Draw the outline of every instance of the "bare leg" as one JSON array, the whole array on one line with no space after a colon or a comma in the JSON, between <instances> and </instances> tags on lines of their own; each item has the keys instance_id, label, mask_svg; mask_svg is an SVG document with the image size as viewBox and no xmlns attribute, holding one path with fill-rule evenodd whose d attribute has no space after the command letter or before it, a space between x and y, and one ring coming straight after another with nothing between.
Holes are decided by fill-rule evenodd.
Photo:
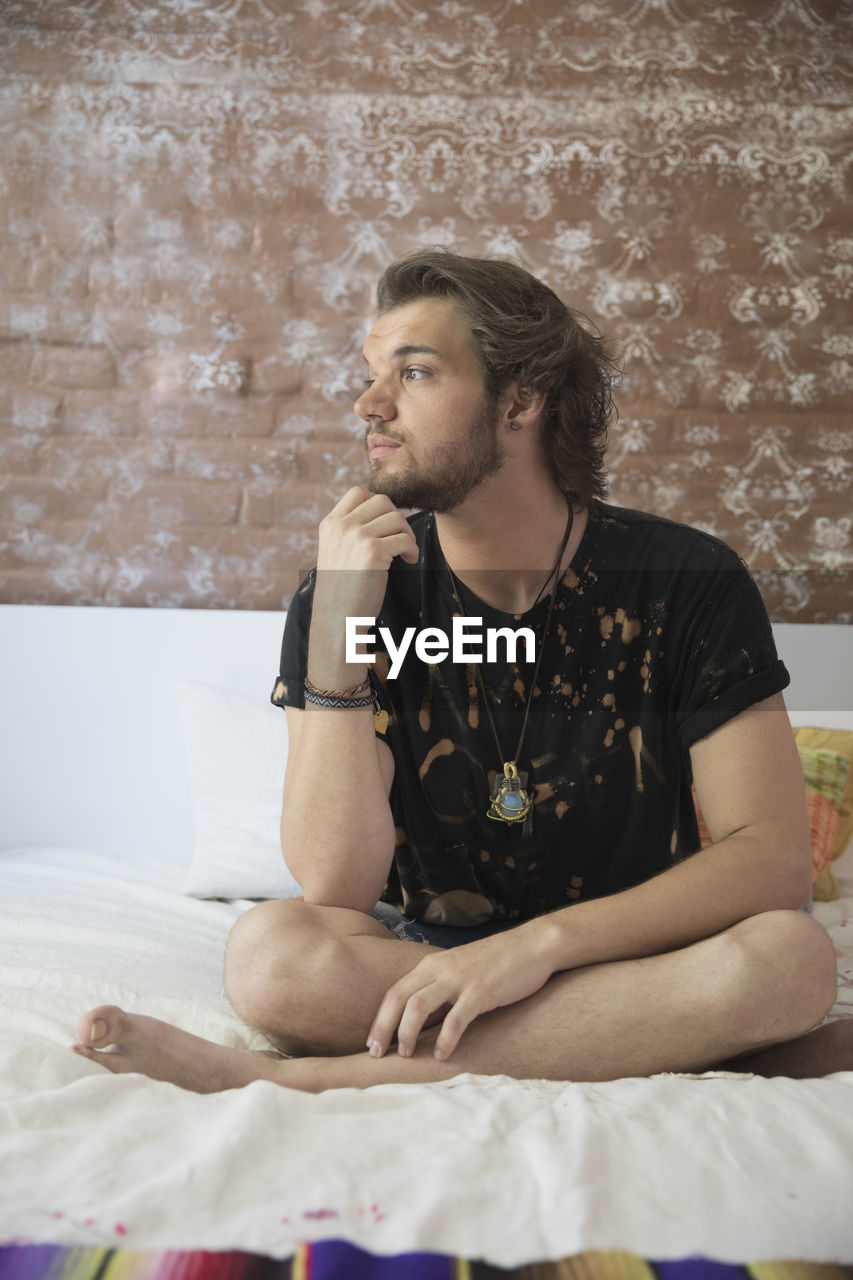
<instances>
[{"instance_id":1,"label":"bare leg","mask_svg":"<svg viewBox=\"0 0 853 1280\"><path fill-rule=\"evenodd\" d=\"M238 1013L286 1053L297 1055L339 1055L363 1051L374 1015L387 988L413 969L433 948L417 942L397 939L382 923L362 913L344 908L312 906L300 900L264 902L246 913L234 927L229 938L225 964L225 984L230 1001Z\"/></svg>"},{"instance_id":2,"label":"bare leg","mask_svg":"<svg viewBox=\"0 0 853 1280\"><path fill-rule=\"evenodd\" d=\"M853 1019L846 1018L823 1025L802 1036L757 1052L740 1055L719 1066L723 1069L739 1072L745 1072L767 1077L784 1076L801 1079L819 1077L838 1071L853 1071Z\"/></svg>"},{"instance_id":3,"label":"bare leg","mask_svg":"<svg viewBox=\"0 0 853 1280\"><path fill-rule=\"evenodd\" d=\"M361 1049L376 1005L400 964L413 965L424 951L372 932L336 940L350 959L350 969L338 970L341 1002L321 1014L324 1022L343 1026L333 1056L285 1061L213 1046L157 1021L106 1009L94 1010L81 1021L77 1051L115 1071L138 1071L202 1091L238 1087L253 1079L267 1079L299 1089L313 1090L394 1082L436 1081L466 1072L564 1080L602 1080L667 1071L701 1071L725 1060L799 1036L822 1018L831 1000L828 979L831 944L819 926L796 913L772 912L674 953L641 960L615 962L555 975L540 992L520 1003L485 1014L469 1029L450 1061L437 1062L430 1049L436 1032L426 1032L413 1058L405 1059L392 1052L377 1061ZM359 1051L348 1053L342 1041L357 1035ZM377 947L382 947L381 971L373 973ZM315 1025L310 1017L302 1039L311 1040ZM351 998L357 1003L354 1015L346 1005ZM114 1042L119 1051L103 1051Z\"/></svg>"}]
</instances>

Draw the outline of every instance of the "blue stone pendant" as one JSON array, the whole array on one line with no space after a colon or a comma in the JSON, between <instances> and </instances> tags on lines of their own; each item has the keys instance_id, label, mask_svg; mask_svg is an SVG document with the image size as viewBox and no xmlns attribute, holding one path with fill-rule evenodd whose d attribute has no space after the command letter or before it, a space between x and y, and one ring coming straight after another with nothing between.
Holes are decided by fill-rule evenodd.
<instances>
[{"instance_id":1,"label":"blue stone pendant","mask_svg":"<svg viewBox=\"0 0 853 1280\"><path fill-rule=\"evenodd\" d=\"M515 762L504 762L503 773L496 776L487 814L490 818L510 824L524 822L531 809L531 801L525 786L527 779L527 774L519 775Z\"/></svg>"}]
</instances>

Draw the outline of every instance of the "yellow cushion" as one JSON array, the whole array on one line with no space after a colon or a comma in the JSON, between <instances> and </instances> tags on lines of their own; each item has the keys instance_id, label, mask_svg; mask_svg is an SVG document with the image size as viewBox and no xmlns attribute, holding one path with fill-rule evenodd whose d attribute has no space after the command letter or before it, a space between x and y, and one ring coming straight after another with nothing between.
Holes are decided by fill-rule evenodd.
<instances>
[{"instance_id":1,"label":"yellow cushion","mask_svg":"<svg viewBox=\"0 0 853 1280\"><path fill-rule=\"evenodd\" d=\"M853 837L853 731L838 729L830 729L816 726L795 728L794 732L798 747L818 751L830 751L845 756L849 763L846 782L839 806L839 816L832 855L833 859L838 858L845 850ZM837 899L841 890L829 864L819 872L814 882L814 899L820 901L828 901Z\"/></svg>"},{"instance_id":2,"label":"yellow cushion","mask_svg":"<svg viewBox=\"0 0 853 1280\"><path fill-rule=\"evenodd\" d=\"M853 777L853 757L832 749L808 745L801 740L797 731L797 745L804 776L813 868L813 895L816 900L833 900L839 896L839 887L830 869L830 861L839 856L848 841L839 838L842 808L845 802L851 804L850 788ZM702 849L712 843L693 787L693 795ZM836 737L842 731L820 730L807 730L816 736L825 734ZM853 733L846 731L847 747L853 750Z\"/></svg>"}]
</instances>

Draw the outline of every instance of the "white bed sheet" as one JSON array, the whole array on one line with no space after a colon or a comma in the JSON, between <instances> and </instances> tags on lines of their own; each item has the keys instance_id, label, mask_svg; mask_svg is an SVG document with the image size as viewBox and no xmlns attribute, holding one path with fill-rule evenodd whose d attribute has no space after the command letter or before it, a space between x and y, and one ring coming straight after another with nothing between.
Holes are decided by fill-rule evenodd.
<instances>
[{"instance_id":1,"label":"white bed sheet","mask_svg":"<svg viewBox=\"0 0 853 1280\"><path fill-rule=\"evenodd\" d=\"M304 1240L341 1237L381 1255L417 1249L458 1254L509 1267L595 1249L624 1249L659 1259L698 1254L732 1262L774 1258L853 1261L853 1072L817 1081L768 1080L716 1073L591 1084L561 1084L466 1076L437 1086L388 1086L307 1096L263 1081L225 1094L199 1096L136 1075L116 1076L68 1052L78 1015L93 1004L112 1002L170 1020L202 1036L249 1049L265 1043L231 1011L221 987L222 956L228 931L248 902L200 902L180 892L182 871L65 850L16 851L0 857L0 1181L0 1239L139 1248L240 1248L286 1258ZM843 900L817 907L839 951L839 1000L832 1015L853 1017L853 880L845 880Z\"/></svg>"}]
</instances>

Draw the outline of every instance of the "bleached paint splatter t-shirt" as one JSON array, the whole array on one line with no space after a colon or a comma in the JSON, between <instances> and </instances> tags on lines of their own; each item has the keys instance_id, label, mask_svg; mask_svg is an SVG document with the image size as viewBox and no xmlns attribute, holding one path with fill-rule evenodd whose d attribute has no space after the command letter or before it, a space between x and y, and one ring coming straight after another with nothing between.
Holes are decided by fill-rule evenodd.
<instances>
[{"instance_id":1,"label":"bleached paint splatter t-shirt","mask_svg":"<svg viewBox=\"0 0 853 1280\"><path fill-rule=\"evenodd\" d=\"M516 662L479 663L502 747L499 754L473 664L421 662L411 648L396 679L388 679L389 659L380 651L371 676L388 721L383 737L393 752L396 767L391 802L398 836L385 897L414 918L455 925L517 920L621 890L650 878L698 848L688 749L693 743L754 703L785 688L790 678L776 651L764 604L742 560L718 539L660 517L595 503L573 562L559 583L518 767L527 772L533 807L529 830L487 817L495 774L514 757L534 670L520 645ZM431 515L422 512L409 519L422 553L418 566L394 561L378 626L386 626L398 645L406 627L438 627L449 637L459 609ZM289 610L273 702L302 707L313 574L304 581ZM458 584L464 615L483 619L482 629L531 627L540 645L548 611L548 596L524 615L509 615L490 607Z\"/></svg>"}]
</instances>

